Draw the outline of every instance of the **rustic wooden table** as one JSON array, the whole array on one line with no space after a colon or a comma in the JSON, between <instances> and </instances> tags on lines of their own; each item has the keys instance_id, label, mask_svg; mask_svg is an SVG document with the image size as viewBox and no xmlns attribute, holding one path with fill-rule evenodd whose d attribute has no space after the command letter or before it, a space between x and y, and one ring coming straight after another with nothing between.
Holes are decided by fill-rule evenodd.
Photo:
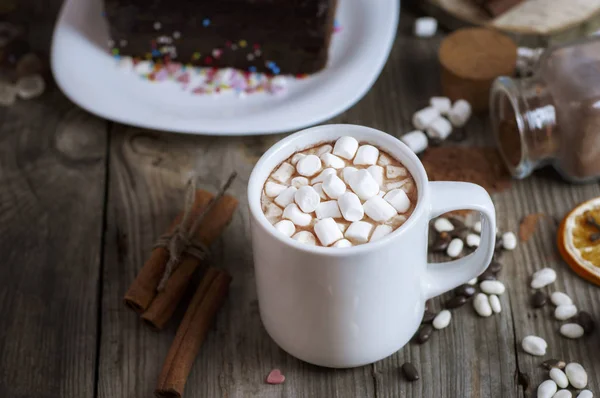
<instances>
[{"instance_id":1,"label":"rustic wooden table","mask_svg":"<svg viewBox=\"0 0 600 398\"><path fill-rule=\"evenodd\" d=\"M241 174L230 190L242 203L232 224L214 248L215 262L229 270L234 278L229 297L196 361L186 388L186 397L527 397L547 375L539 366L541 359L523 353L519 341L528 334L542 335L549 343L548 356L578 361L588 369L591 388L600 393L600 339L597 334L575 341L560 337L550 307L534 311L529 305L528 275L547 265L557 271L559 278L551 288L569 293L579 307L599 316L598 288L579 279L560 259L555 246L556 223L543 220L533 238L505 256L502 277L509 289L501 298L504 312L497 316L479 319L470 305L455 310L452 324L422 345L409 344L393 356L369 366L346 370L329 370L305 364L282 351L266 334L259 318L249 235L246 183L254 163L267 148L283 136L220 138L162 133L115 124L90 115L67 100L55 87L39 99L0 109L0 253L3 260L0 272L0 398L32 398L151 397L159 372L183 311L179 312L163 332L156 333L143 326L138 317L123 306L123 295L147 256L154 242L179 210L186 178L197 171L204 186L214 190L233 169ZM397 135L409 131L411 114L439 92L436 51L442 35L430 40L418 40L409 33L415 16L405 10L391 57L377 83L361 102L332 122L364 124ZM524 181L517 181L509 191L494 195L500 228L516 231L522 216L540 211L559 219L578 202L600 195L599 184L569 185L545 170ZM27 13L34 43L47 47L59 0L33 3ZM489 122L485 116L474 117L466 129L471 144L489 142ZM422 380L412 383L405 382L398 369L407 360L417 365ZM272 368L280 368L288 378L284 385L268 386L262 380ZM517 381L519 372L530 375L532 383L528 389Z\"/></svg>"}]
</instances>

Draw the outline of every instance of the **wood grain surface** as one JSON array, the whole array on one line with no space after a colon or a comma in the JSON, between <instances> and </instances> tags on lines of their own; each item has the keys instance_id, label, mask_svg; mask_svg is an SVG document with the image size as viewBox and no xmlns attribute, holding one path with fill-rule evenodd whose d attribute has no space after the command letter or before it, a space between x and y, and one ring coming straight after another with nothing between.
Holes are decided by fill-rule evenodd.
<instances>
[{"instance_id":1,"label":"wood grain surface","mask_svg":"<svg viewBox=\"0 0 600 398\"><path fill-rule=\"evenodd\" d=\"M600 195L599 184L567 185L550 170L542 170L527 180L514 182L512 189L494 196L500 230L517 232L521 217L531 213L546 213L531 239L503 257L502 278L508 290L501 298L503 313L485 319L477 317L470 304L453 311L452 323L422 345L411 343L390 357L372 365L348 370L329 370L305 364L282 351L266 334L259 317L250 244L246 190L249 174L261 154L284 135L228 138L205 137L162 133L103 122L72 105L54 88L40 99L0 110L0 254L4 260L0 274L0 397L132 398L151 397L160 369L191 294L186 297L165 330L157 333L144 326L138 316L124 306L122 298L155 242L182 207L184 182L195 173L203 188L216 190L233 169L240 175L229 191L240 199L240 208L229 228L213 248L212 262L227 269L234 278L229 297L199 354L186 387L186 397L461 397L530 397L547 374L538 364L544 359L554 357L582 363L588 371L590 389L600 392L599 333L579 340L561 338L550 307L534 311L529 304L529 277L534 271L546 266L554 268L560 277L547 291L559 290L568 293L579 307L599 317L598 288L577 277L559 258L554 244L557 221L576 203ZM361 102L331 122L364 124L398 136L410 130L410 117L440 91L436 55L441 35L427 41L410 36L414 15L404 11L392 54L379 80ZM466 128L466 141L451 145L490 144L490 123L484 115L475 115ZM548 340L548 354L543 358L531 357L520 349L521 339L532 333ZM414 363L422 377L411 384L401 376L400 367L406 360ZM263 380L272 368L280 368L287 378L283 385L266 385ZM528 388L517 382L519 372L529 375L532 381ZM433 300L438 311L450 294ZM47 12L36 8L34 15Z\"/></svg>"}]
</instances>

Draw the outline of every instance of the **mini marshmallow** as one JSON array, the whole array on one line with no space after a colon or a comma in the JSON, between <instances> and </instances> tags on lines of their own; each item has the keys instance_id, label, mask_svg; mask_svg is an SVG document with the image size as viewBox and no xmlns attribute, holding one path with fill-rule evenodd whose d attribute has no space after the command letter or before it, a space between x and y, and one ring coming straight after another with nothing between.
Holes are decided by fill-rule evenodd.
<instances>
[{"instance_id":1,"label":"mini marshmallow","mask_svg":"<svg viewBox=\"0 0 600 398\"><path fill-rule=\"evenodd\" d=\"M427 107L415 113L412 120L414 127L418 130L425 130L436 118L440 117L440 113L435 108L431 107Z\"/></svg>"},{"instance_id":2,"label":"mini marshmallow","mask_svg":"<svg viewBox=\"0 0 600 398\"><path fill-rule=\"evenodd\" d=\"M329 197L333 199L337 199L346 192L346 185L337 175L333 174L328 176L324 182L322 186L323 190Z\"/></svg>"},{"instance_id":3,"label":"mini marshmallow","mask_svg":"<svg viewBox=\"0 0 600 398\"><path fill-rule=\"evenodd\" d=\"M266 208L264 213L268 220L279 218L282 215L283 211L281 208L276 205L272 203L269 203Z\"/></svg>"},{"instance_id":4,"label":"mini marshmallow","mask_svg":"<svg viewBox=\"0 0 600 398\"><path fill-rule=\"evenodd\" d=\"M429 127L427 127L426 131L428 136L433 139L445 140L452 132L452 125L447 119L443 117L439 117L433 121Z\"/></svg>"},{"instance_id":5,"label":"mini marshmallow","mask_svg":"<svg viewBox=\"0 0 600 398\"><path fill-rule=\"evenodd\" d=\"M434 228L437 232L441 233L442 232L449 232L454 230L454 225L446 218L440 217L435 220L434 224Z\"/></svg>"},{"instance_id":6,"label":"mini marshmallow","mask_svg":"<svg viewBox=\"0 0 600 398\"><path fill-rule=\"evenodd\" d=\"M382 238L383 237L389 234L393 231L392 227L388 225L378 225L375 229L370 239L370 242L372 242Z\"/></svg>"},{"instance_id":7,"label":"mini marshmallow","mask_svg":"<svg viewBox=\"0 0 600 398\"><path fill-rule=\"evenodd\" d=\"M405 180L405 183L399 188L402 190L406 193L408 194L410 192L414 189L414 185L412 181L408 180Z\"/></svg>"},{"instance_id":8,"label":"mini marshmallow","mask_svg":"<svg viewBox=\"0 0 600 398\"><path fill-rule=\"evenodd\" d=\"M327 144L317 148L317 149L315 153L317 156L321 157L323 154L332 152L333 148L331 145Z\"/></svg>"},{"instance_id":9,"label":"mini marshmallow","mask_svg":"<svg viewBox=\"0 0 600 398\"><path fill-rule=\"evenodd\" d=\"M298 162L300 160L305 157L306 157L306 155L301 153L297 153L293 155L290 161L290 162L292 165L296 165Z\"/></svg>"},{"instance_id":10,"label":"mini marshmallow","mask_svg":"<svg viewBox=\"0 0 600 398\"><path fill-rule=\"evenodd\" d=\"M471 115L472 109L471 111L471 106L467 101L460 99L455 102L452 108L448 114L448 118L454 127L461 127L465 125Z\"/></svg>"},{"instance_id":11,"label":"mini marshmallow","mask_svg":"<svg viewBox=\"0 0 600 398\"><path fill-rule=\"evenodd\" d=\"M307 155L307 156L299 160L296 166L296 169L299 174L303 176L310 177L314 175L319 171L320 171L322 166L321 161L318 156L314 155Z\"/></svg>"},{"instance_id":12,"label":"mini marshmallow","mask_svg":"<svg viewBox=\"0 0 600 398\"><path fill-rule=\"evenodd\" d=\"M479 235L473 234L469 234L466 236L466 240L467 246L472 247L478 247L480 244L481 239Z\"/></svg>"},{"instance_id":13,"label":"mini marshmallow","mask_svg":"<svg viewBox=\"0 0 600 398\"><path fill-rule=\"evenodd\" d=\"M289 163L285 162L281 164L281 166L272 174L272 178L279 182L283 183L287 183L295 171L295 168Z\"/></svg>"},{"instance_id":14,"label":"mini marshmallow","mask_svg":"<svg viewBox=\"0 0 600 398\"><path fill-rule=\"evenodd\" d=\"M392 190L401 188L408 184L411 181L408 179L404 179L406 180L396 181L390 182L386 184L386 187L385 187L387 191L391 191Z\"/></svg>"},{"instance_id":15,"label":"mini marshmallow","mask_svg":"<svg viewBox=\"0 0 600 398\"><path fill-rule=\"evenodd\" d=\"M376 165L371 165L367 170L375 180L380 188L383 186L384 172L384 171L383 167Z\"/></svg>"},{"instance_id":16,"label":"mini marshmallow","mask_svg":"<svg viewBox=\"0 0 600 398\"><path fill-rule=\"evenodd\" d=\"M375 147L371 145L363 145L359 147L353 162L355 166L356 165L373 165L377 162L379 155L379 150Z\"/></svg>"},{"instance_id":17,"label":"mini marshmallow","mask_svg":"<svg viewBox=\"0 0 600 398\"><path fill-rule=\"evenodd\" d=\"M324 191L323 192L322 183L316 183L318 184L314 184L313 187L315 190L319 195L322 200L327 200L328 198Z\"/></svg>"},{"instance_id":18,"label":"mini marshmallow","mask_svg":"<svg viewBox=\"0 0 600 398\"><path fill-rule=\"evenodd\" d=\"M350 166L346 167L342 170L342 179L348 184L351 177L358 169L354 167Z\"/></svg>"},{"instance_id":19,"label":"mini marshmallow","mask_svg":"<svg viewBox=\"0 0 600 398\"><path fill-rule=\"evenodd\" d=\"M451 100L449 98L445 97L434 97L430 98L430 106L431 106L437 110L440 114L445 115L449 112L452 106Z\"/></svg>"},{"instance_id":20,"label":"mini marshmallow","mask_svg":"<svg viewBox=\"0 0 600 398\"><path fill-rule=\"evenodd\" d=\"M304 213L313 213L320 202L320 196L313 187L309 186L301 186L294 195L294 199L296 203Z\"/></svg>"},{"instance_id":21,"label":"mini marshmallow","mask_svg":"<svg viewBox=\"0 0 600 398\"><path fill-rule=\"evenodd\" d=\"M385 196L386 192L385 191L381 191L376 195L379 197L383 198Z\"/></svg>"},{"instance_id":22,"label":"mini marshmallow","mask_svg":"<svg viewBox=\"0 0 600 398\"><path fill-rule=\"evenodd\" d=\"M351 174L348 183L354 192L360 199L364 201L369 199L372 197L377 195L380 190L380 188L378 184L368 171L364 169L362 169Z\"/></svg>"},{"instance_id":23,"label":"mini marshmallow","mask_svg":"<svg viewBox=\"0 0 600 398\"><path fill-rule=\"evenodd\" d=\"M330 200L332 201L321 202L317 207L315 211L317 219L334 218L340 218L342 217L341 213L339 209L338 202L335 200Z\"/></svg>"},{"instance_id":24,"label":"mini marshmallow","mask_svg":"<svg viewBox=\"0 0 600 398\"><path fill-rule=\"evenodd\" d=\"M379 160L378 158L377 164L381 166L386 166L392 163L392 159L382 153L380 153Z\"/></svg>"},{"instance_id":25,"label":"mini marshmallow","mask_svg":"<svg viewBox=\"0 0 600 398\"><path fill-rule=\"evenodd\" d=\"M394 179L399 177L403 177L407 176L408 173L405 167L400 167L391 165L387 165L389 166L386 166L386 177L390 179Z\"/></svg>"},{"instance_id":26,"label":"mini marshmallow","mask_svg":"<svg viewBox=\"0 0 600 398\"><path fill-rule=\"evenodd\" d=\"M343 136L338 139L335 144L333 150L333 154L341 157L345 159L350 160L355 156L359 144L357 140L353 137L347 136Z\"/></svg>"},{"instance_id":27,"label":"mini marshmallow","mask_svg":"<svg viewBox=\"0 0 600 398\"><path fill-rule=\"evenodd\" d=\"M355 193L349 192L345 192L338 200L338 205L341 213L344 219L352 222L361 220L364 216L364 210L359 198Z\"/></svg>"},{"instance_id":28,"label":"mini marshmallow","mask_svg":"<svg viewBox=\"0 0 600 398\"><path fill-rule=\"evenodd\" d=\"M478 233L481 233L482 230L482 226L481 221L476 221L473 226L473 230Z\"/></svg>"},{"instance_id":29,"label":"mini marshmallow","mask_svg":"<svg viewBox=\"0 0 600 398\"><path fill-rule=\"evenodd\" d=\"M351 247L353 246L351 242L346 239L342 239L334 243L332 247L341 248Z\"/></svg>"},{"instance_id":30,"label":"mini marshmallow","mask_svg":"<svg viewBox=\"0 0 600 398\"><path fill-rule=\"evenodd\" d=\"M291 185L299 189L300 187L308 185L309 183L308 179L305 177L295 177L290 181Z\"/></svg>"},{"instance_id":31,"label":"mini marshmallow","mask_svg":"<svg viewBox=\"0 0 600 398\"><path fill-rule=\"evenodd\" d=\"M363 221L356 221L351 224L348 228L345 233L345 237L350 240L352 240L358 243L364 243L368 242L370 233L373 227L371 223Z\"/></svg>"},{"instance_id":32,"label":"mini marshmallow","mask_svg":"<svg viewBox=\"0 0 600 398\"><path fill-rule=\"evenodd\" d=\"M291 237L295 232L295 226L291 221L287 220L282 220L278 222L273 226L278 230L278 231L289 237Z\"/></svg>"},{"instance_id":33,"label":"mini marshmallow","mask_svg":"<svg viewBox=\"0 0 600 398\"><path fill-rule=\"evenodd\" d=\"M265 195L272 198L277 196L283 192L285 190L286 190L287 186L276 183L269 181L265 184Z\"/></svg>"},{"instance_id":34,"label":"mini marshmallow","mask_svg":"<svg viewBox=\"0 0 600 398\"><path fill-rule=\"evenodd\" d=\"M402 142L406 145L416 154L417 154L425 150L428 146L428 140L427 135L423 132L419 130L415 130L404 135L400 138Z\"/></svg>"},{"instance_id":35,"label":"mini marshmallow","mask_svg":"<svg viewBox=\"0 0 600 398\"><path fill-rule=\"evenodd\" d=\"M338 222L337 225L341 232L344 233L346 230L348 226L347 224L340 222Z\"/></svg>"},{"instance_id":36,"label":"mini marshmallow","mask_svg":"<svg viewBox=\"0 0 600 398\"><path fill-rule=\"evenodd\" d=\"M410 200L407 195L403 190L399 189L395 189L390 191L384 196L384 200L385 200L399 213L405 213L410 207Z\"/></svg>"},{"instance_id":37,"label":"mini marshmallow","mask_svg":"<svg viewBox=\"0 0 600 398\"><path fill-rule=\"evenodd\" d=\"M387 221L397 214L396 209L384 199L377 196L375 196L365 202L363 206L365 214L373 220L377 222L385 222Z\"/></svg>"},{"instance_id":38,"label":"mini marshmallow","mask_svg":"<svg viewBox=\"0 0 600 398\"><path fill-rule=\"evenodd\" d=\"M323 246L328 246L341 239L344 237L333 218L325 218L315 223L314 230L316 235Z\"/></svg>"},{"instance_id":39,"label":"mini marshmallow","mask_svg":"<svg viewBox=\"0 0 600 398\"><path fill-rule=\"evenodd\" d=\"M301 231L292 236L292 238L300 242L308 245L315 246L316 244L316 239L314 235L310 232L306 231Z\"/></svg>"},{"instance_id":40,"label":"mini marshmallow","mask_svg":"<svg viewBox=\"0 0 600 398\"><path fill-rule=\"evenodd\" d=\"M326 168L316 177L311 180L311 184L315 184L320 182L322 183L329 175L336 174L336 170L332 168Z\"/></svg>"},{"instance_id":41,"label":"mini marshmallow","mask_svg":"<svg viewBox=\"0 0 600 398\"><path fill-rule=\"evenodd\" d=\"M288 188L279 194L274 200L275 203L281 207L285 208L288 205L294 201L294 197L297 190L297 188L293 187L288 187Z\"/></svg>"},{"instance_id":42,"label":"mini marshmallow","mask_svg":"<svg viewBox=\"0 0 600 398\"><path fill-rule=\"evenodd\" d=\"M436 19L432 17L420 17L415 20L414 31L415 36L422 38L426 38L433 37L437 30L438 23Z\"/></svg>"},{"instance_id":43,"label":"mini marshmallow","mask_svg":"<svg viewBox=\"0 0 600 398\"><path fill-rule=\"evenodd\" d=\"M306 226L310 225L313 217L309 214L303 213L300 209L294 202L286 206L283 212L283 218L288 219L298 226Z\"/></svg>"},{"instance_id":44,"label":"mini marshmallow","mask_svg":"<svg viewBox=\"0 0 600 398\"><path fill-rule=\"evenodd\" d=\"M340 169L345 167L345 161L341 158L337 156L330 153L325 153L320 156L320 158L322 162L325 167L330 167L336 169Z\"/></svg>"}]
</instances>

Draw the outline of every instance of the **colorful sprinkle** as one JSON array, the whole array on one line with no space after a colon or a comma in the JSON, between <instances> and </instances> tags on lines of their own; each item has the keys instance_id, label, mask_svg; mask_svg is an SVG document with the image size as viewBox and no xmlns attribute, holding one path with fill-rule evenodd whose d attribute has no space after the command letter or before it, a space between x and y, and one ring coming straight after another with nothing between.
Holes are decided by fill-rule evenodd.
<instances>
[{"instance_id":1,"label":"colorful sprinkle","mask_svg":"<svg viewBox=\"0 0 600 398\"><path fill-rule=\"evenodd\" d=\"M237 47L238 48L236 44L232 44L231 47L231 49L235 51L236 49L237 51Z\"/></svg>"},{"instance_id":2,"label":"colorful sprinkle","mask_svg":"<svg viewBox=\"0 0 600 398\"><path fill-rule=\"evenodd\" d=\"M210 19L206 18L202 21L203 26L206 27L210 26L211 22Z\"/></svg>"},{"instance_id":3,"label":"colorful sprinkle","mask_svg":"<svg viewBox=\"0 0 600 398\"><path fill-rule=\"evenodd\" d=\"M112 50L112 54L115 55L119 55L119 49L117 48L113 48Z\"/></svg>"},{"instance_id":4,"label":"colorful sprinkle","mask_svg":"<svg viewBox=\"0 0 600 398\"><path fill-rule=\"evenodd\" d=\"M247 45L247 41L245 40L240 40L239 43L238 43L241 48L245 48Z\"/></svg>"},{"instance_id":5,"label":"colorful sprinkle","mask_svg":"<svg viewBox=\"0 0 600 398\"><path fill-rule=\"evenodd\" d=\"M258 70L257 69L255 66L250 66L248 69L249 72L254 73Z\"/></svg>"},{"instance_id":6,"label":"colorful sprinkle","mask_svg":"<svg viewBox=\"0 0 600 398\"><path fill-rule=\"evenodd\" d=\"M128 42L129 41L122 39L124 40L120 40L119 44L122 48L123 47L127 46Z\"/></svg>"},{"instance_id":7,"label":"colorful sprinkle","mask_svg":"<svg viewBox=\"0 0 600 398\"><path fill-rule=\"evenodd\" d=\"M253 61L254 59L254 55L252 54L247 54L247 60L249 61Z\"/></svg>"},{"instance_id":8,"label":"colorful sprinkle","mask_svg":"<svg viewBox=\"0 0 600 398\"><path fill-rule=\"evenodd\" d=\"M256 44L253 44L253 48L254 50L258 50L260 49L260 45L258 43L254 43Z\"/></svg>"},{"instance_id":9,"label":"colorful sprinkle","mask_svg":"<svg viewBox=\"0 0 600 398\"><path fill-rule=\"evenodd\" d=\"M201 53L199 52L194 52L192 55L192 59L195 60L196 60L200 59L201 55Z\"/></svg>"},{"instance_id":10,"label":"colorful sprinkle","mask_svg":"<svg viewBox=\"0 0 600 398\"><path fill-rule=\"evenodd\" d=\"M341 31L342 29L342 27L338 20L335 20L334 23L333 31L336 33Z\"/></svg>"},{"instance_id":11,"label":"colorful sprinkle","mask_svg":"<svg viewBox=\"0 0 600 398\"><path fill-rule=\"evenodd\" d=\"M261 50L256 50L255 49L254 54L256 57L260 57L262 54Z\"/></svg>"},{"instance_id":12,"label":"colorful sprinkle","mask_svg":"<svg viewBox=\"0 0 600 398\"><path fill-rule=\"evenodd\" d=\"M115 47L114 46L114 40L109 39L107 44L109 48Z\"/></svg>"},{"instance_id":13,"label":"colorful sprinkle","mask_svg":"<svg viewBox=\"0 0 600 398\"><path fill-rule=\"evenodd\" d=\"M154 49L151 54L154 57L159 57L163 54L162 53L160 50Z\"/></svg>"},{"instance_id":14,"label":"colorful sprinkle","mask_svg":"<svg viewBox=\"0 0 600 398\"><path fill-rule=\"evenodd\" d=\"M206 58L205 56L204 63L205 63L209 65L210 65L214 62L213 61L212 57L208 56Z\"/></svg>"},{"instance_id":15,"label":"colorful sprinkle","mask_svg":"<svg viewBox=\"0 0 600 398\"><path fill-rule=\"evenodd\" d=\"M228 41L225 42L225 46L229 48L230 47L232 46L232 42L228 40Z\"/></svg>"},{"instance_id":16,"label":"colorful sprinkle","mask_svg":"<svg viewBox=\"0 0 600 398\"><path fill-rule=\"evenodd\" d=\"M181 33L178 31L174 31L176 32L173 32L172 36L174 39L178 39L181 38Z\"/></svg>"},{"instance_id":17,"label":"colorful sprinkle","mask_svg":"<svg viewBox=\"0 0 600 398\"><path fill-rule=\"evenodd\" d=\"M222 54L222 50L218 49L214 49L212 52L213 57L217 59L219 59L220 58Z\"/></svg>"},{"instance_id":18,"label":"colorful sprinkle","mask_svg":"<svg viewBox=\"0 0 600 398\"><path fill-rule=\"evenodd\" d=\"M157 21L158 22L154 22L153 26L155 30L160 30L162 26L162 24L161 23Z\"/></svg>"}]
</instances>

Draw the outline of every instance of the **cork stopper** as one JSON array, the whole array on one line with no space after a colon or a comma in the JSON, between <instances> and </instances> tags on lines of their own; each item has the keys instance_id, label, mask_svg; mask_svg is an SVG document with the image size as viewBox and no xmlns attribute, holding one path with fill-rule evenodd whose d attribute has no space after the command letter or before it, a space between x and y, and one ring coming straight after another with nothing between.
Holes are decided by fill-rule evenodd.
<instances>
[{"instance_id":1,"label":"cork stopper","mask_svg":"<svg viewBox=\"0 0 600 398\"><path fill-rule=\"evenodd\" d=\"M441 82L444 95L453 100L464 99L468 101L476 112L486 111L489 107L489 95L492 82L499 76L511 76L514 72L517 56L517 47L512 39L494 30L483 28L464 28L456 31L444 39L439 50L439 59L441 66Z\"/></svg>"}]
</instances>

